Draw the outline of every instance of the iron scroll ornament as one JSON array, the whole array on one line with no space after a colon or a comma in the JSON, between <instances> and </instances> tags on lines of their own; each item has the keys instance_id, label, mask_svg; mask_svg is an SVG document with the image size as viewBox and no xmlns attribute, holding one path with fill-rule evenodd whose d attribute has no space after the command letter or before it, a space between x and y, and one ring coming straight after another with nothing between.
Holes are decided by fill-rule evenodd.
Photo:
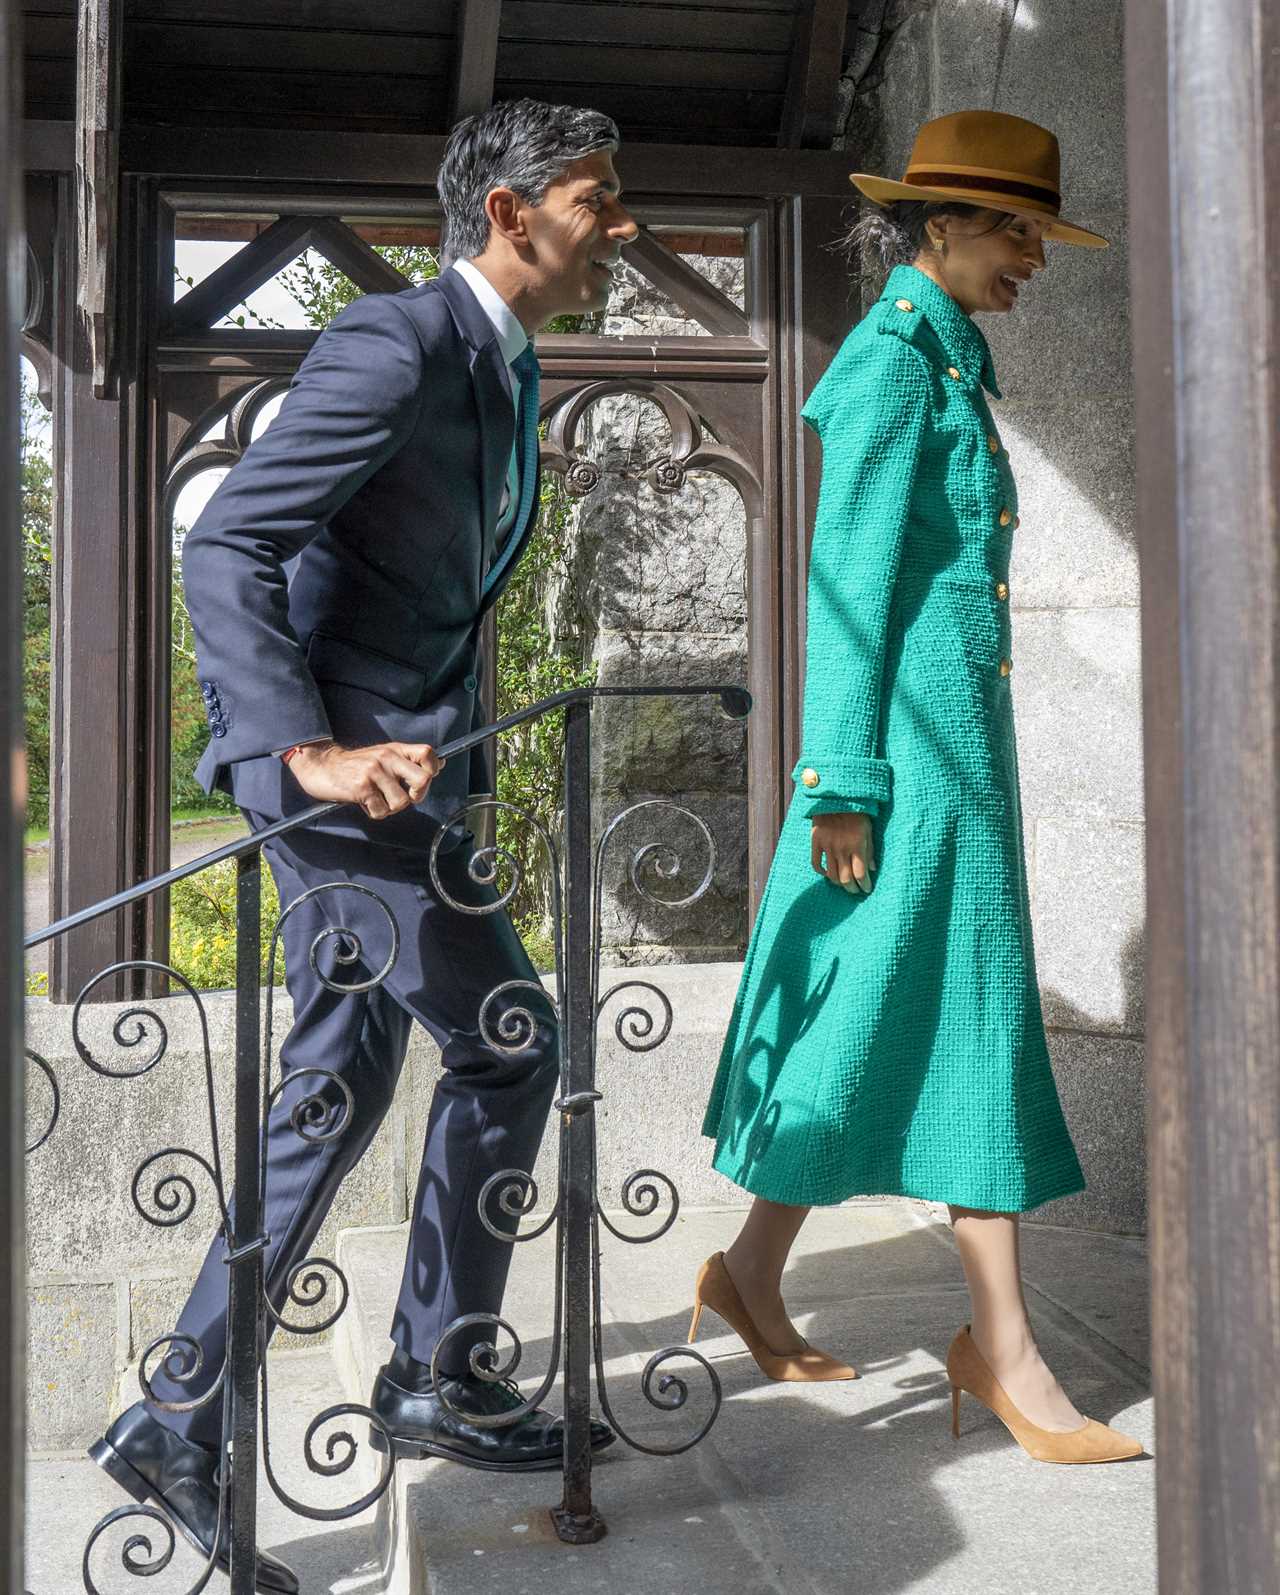
<instances>
[{"instance_id":1,"label":"iron scroll ornament","mask_svg":"<svg viewBox=\"0 0 1280 1595\"><path fill-rule=\"evenodd\" d=\"M601 1223L616 1237L631 1244L647 1244L662 1238L675 1223L679 1210L679 1192L673 1180L659 1170L639 1169L624 1179L620 1197L626 1212L645 1219L660 1211L665 1198L670 1208L656 1226L641 1234L627 1233L612 1222L596 1190L593 1200L592 1292L593 1296L593 1352L597 1391L604 1416L629 1446L648 1455L674 1456L691 1449L705 1438L718 1418L724 1397L719 1376L709 1361L689 1345L669 1345L650 1355L641 1376L641 1389L647 1403L662 1412L682 1410L690 1396L688 1382L675 1373L658 1371L679 1357L693 1363L707 1376L712 1396L710 1411L701 1426L689 1437L675 1445L652 1446L641 1442L620 1423L609 1399L604 1361L599 1227ZM598 1020L612 997L629 988L659 995L664 1019L654 1040L654 1020L646 1009L631 1006L617 1015L614 1033L624 1048L634 1053L653 1050L670 1032L673 1016L669 997L647 981L626 979L599 997L605 860L612 843L632 816L661 809L691 820L705 843L708 856L702 875L692 890L674 900L656 895L644 882L646 868L667 881L679 879L683 861L666 842L653 842L633 850L627 874L635 890L651 904L667 910L683 909L703 898L713 882L717 858L714 837L704 820L682 805L666 799L650 799L623 809L606 827L597 844L592 883L593 1005ZM725 713L733 712L726 700Z\"/></svg>"},{"instance_id":2,"label":"iron scroll ornament","mask_svg":"<svg viewBox=\"0 0 1280 1595\"><path fill-rule=\"evenodd\" d=\"M506 1426L540 1406L558 1374L563 1340L565 1227L563 1190L550 1214L533 1231L509 1233L490 1223L486 1208L496 1190L505 1213L517 1219L536 1205L536 1188L530 1175L514 1169L491 1176L479 1198L480 1219L495 1237L512 1244L534 1239L557 1226L556 1291L548 1368L534 1394L512 1411L487 1416L458 1407L446 1395L442 1371L446 1349L455 1336L489 1327L492 1334L471 1347L468 1366L478 1379L494 1383L512 1379L522 1357L522 1344L512 1324L497 1315L469 1314L447 1325L437 1343L431 1365L436 1395L447 1409L479 1428ZM693 1435L674 1445L653 1446L640 1441L620 1423L609 1399L605 1375L601 1320L600 1223L621 1239L642 1245L666 1235L678 1215L679 1199L674 1182L658 1170L640 1169L623 1181L623 1208L636 1217L649 1218L667 1202L670 1210L648 1234L629 1234L614 1225L595 1191L592 1195L591 1297L594 1370L600 1408L619 1436L633 1449L652 1455L677 1455L697 1445L713 1427L723 1401L719 1377L709 1361L689 1346L667 1346L651 1355L640 1377L645 1401L662 1413L675 1412L687 1405L689 1383L665 1366L679 1357L695 1364L707 1376L712 1396L709 1414ZM658 987L644 980L623 981L600 998L601 914L604 863L610 845L622 825L635 814L666 808L691 820L707 844L707 864L695 888L676 899L665 899L650 891L643 877L649 871L668 881L679 877L682 860L666 842L651 842L634 851L628 873L633 884L650 902L667 909L685 908L703 896L713 880L716 858L714 839L706 824L689 810L664 800L651 800L630 806L613 819L597 845L592 872L592 1010L597 1020L592 1032L591 1076L594 1081L595 1037L604 1008L621 991L634 988L656 997L663 1015L658 1023L646 1009L633 1003L617 1015L615 1030L623 1045L633 1052L651 1051L669 1036L673 1020L670 1001ZM557 1012L563 1008L564 929L559 851L545 828L525 810L484 797L468 802L448 818L446 831L480 808L504 808L535 826L549 855L553 887L553 941L556 951ZM512 855L493 846L474 856L469 873L476 882L493 885L499 855L516 877L482 908L459 903L442 888L432 849L432 882L448 905L468 913L497 912L519 887L519 865ZM555 1105L563 1122L583 1114L592 1116L601 1094L595 1087L569 1095L564 1056L561 1059L561 1096ZM743 707L741 698L725 696L723 710L736 719ZM510 1338L511 1350L504 1358L497 1348L502 1333ZM498 987L482 1003L481 1012L504 988Z\"/></svg>"},{"instance_id":3,"label":"iron scroll ornament","mask_svg":"<svg viewBox=\"0 0 1280 1595\"><path fill-rule=\"evenodd\" d=\"M224 1228L232 1233L221 1155L207 1023L202 999L188 980L169 965L139 959L106 968L82 989L73 1014L73 1034L79 1058L97 1075L110 1079L135 1079L159 1069L170 1049L169 1034L159 1008L136 1002L115 1017L110 1039L120 1056L99 1056L102 1048L84 1035L84 1008L91 991L102 982L133 970L157 976L193 1002L199 1021L210 1132L208 1152L192 1147L168 1147L143 1159L132 1181L133 1204L145 1222L167 1229L183 1224L195 1213L203 1186L211 1187ZM386 1428L369 1409L347 1402L325 1410L310 1421L302 1446L310 1472L327 1478L347 1472L353 1461L356 1442L346 1430L319 1441L321 1428L335 1420L358 1415L384 1443L389 1461L377 1488L349 1507L314 1510L286 1495L274 1475L269 1452L270 1400L262 1348L271 1321L313 1333L332 1323L346 1304L345 1280L326 1258L311 1257L292 1267L277 1300L268 1302L260 1282L255 1293L251 1277L268 1237L250 1232L238 1238L233 1255L239 1268L250 1267L249 1321L236 1344L236 1358L251 1354L255 1316L262 1412L264 1465L274 1491L292 1512L329 1522L358 1512L384 1492L391 1480L395 1457ZM581 830L573 846L584 867L576 879L583 888L594 887L594 923L589 898L573 943L574 967L590 985L591 1022L580 1033L592 1046L574 1048L574 1089L570 1091L563 1058L560 1100L562 1158L570 1131L580 1140L584 1129L594 1146L595 1107L602 1094L594 1088L594 1047L605 1006L626 987L641 991L661 1005L659 1020L634 1001L617 1018L616 1033L631 1052L649 1052L671 1033L671 1006L659 988L644 981L624 982L599 998L601 847L593 864ZM550 1371L529 1406L539 1404L553 1380L561 1355L561 1329L569 1307L574 1315L594 1303L596 1376L603 1409L630 1445L653 1454L673 1454L697 1443L715 1422L722 1396L714 1369L688 1347L666 1347L651 1356L641 1376L642 1392L651 1406L666 1413L681 1409L688 1401L689 1385L668 1366L678 1356L690 1358L706 1370L714 1397L714 1411L692 1439L681 1445L658 1448L639 1443L618 1424L608 1404L600 1339L599 1200L589 1173L584 1209L574 1221L575 1249L587 1236L595 1252L582 1291L566 1306L565 1232L570 1221L557 1204L532 1234L503 1234L506 1240L533 1239L554 1225L557 1229L557 1326ZM83 1577L88 1595L102 1595L90 1563L119 1524L134 1528L120 1551L120 1564L131 1576L154 1577L170 1565L175 1547L173 1523L156 1507L133 1504L108 1513L93 1529L84 1548ZM306 895L354 891L374 900L391 924L392 956L371 976L361 968L363 951L349 927L329 925L312 942L308 953L321 979L339 991L362 991L385 978L394 961L396 929L390 911L374 892L337 881ZM303 1139L326 1140L345 1132L352 1117L352 1100L341 1079L321 1068L290 1076L311 1081L306 1094L289 1112L288 1125ZM580 689L551 698L472 737L502 730L524 717L566 704L582 728L589 703L599 696L716 693L726 717L738 719L750 712L750 697L742 688L609 688ZM281 1086L271 1084L272 978L268 983L265 1045L249 1028L249 1117L238 1128L262 1139L268 1114L281 1101ZM155 1398L150 1383L159 1359L172 1383L188 1388L200 1382L203 1356L197 1343L175 1331L154 1340L143 1355L140 1379L144 1395ZM665 841L636 849L628 873L634 885L653 901L671 908L694 900L707 889L714 869L714 853L696 891L668 901L647 891L646 875L674 881L680 874L680 860ZM537 1206L537 1192L530 1175L512 1169L491 1178L480 1195L481 1202L496 1203L495 1217L518 1220ZM635 1216L649 1219L664 1202L679 1202L674 1186L658 1171L641 1169L624 1181L623 1207ZM166 1404L172 1412L190 1411L222 1398L222 1455L227 1455L233 1406L226 1369L232 1365L231 1324L229 1316L227 1352L216 1380L191 1398ZM168 883L173 874L137 886L26 938L33 946ZM557 849L544 831L552 867L556 948L555 1009L564 1011L565 929ZM255 894L262 835L227 846L184 868L190 874L226 856L253 857L250 888ZM501 1368L495 1347L482 1344L471 1352L476 1374L495 1380L507 1377L517 1364L519 1347ZM241 936L240 961L257 993L257 908ZM41 1058L30 1059L54 1095L48 1126L31 1150L43 1146L60 1122L61 1101L56 1078ZM339 1305L319 1326L292 1323L291 1305L313 1311L325 1301L336 1279ZM222 1518L246 1479L224 1466L215 1478ZM591 1526L579 1517L560 1527L563 1511L554 1515L561 1537L583 1543ZM220 1552L215 1543L189 1595L198 1595L211 1580ZM352 979L333 979L320 972L317 961L324 946L330 946L338 973L351 970ZM482 882L500 860L480 854L472 859L472 877ZM291 825L311 822L328 810L324 805L268 830L267 837ZM270 968L274 972L284 914L272 936ZM663 804L636 804L608 828L611 839L629 813ZM623 1237L636 1243L656 1238L669 1228L669 1220L649 1235ZM483 1318L498 1334L509 1327L494 1317ZM711 835L696 817L670 804L700 827L709 843ZM587 1340L592 1335L589 1322L573 1317ZM181 1160L182 1173L165 1166L166 1158ZM157 1545L151 1520L159 1524L165 1541ZM591 1062L591 1078L582 1079L582 1058ZM581 1420L573 1407L566 1433ZM519 1413L506 1412L499 1422L518 1421ZM566 1455L566 1495L569 1499L570 1460ZM233 1534L233 1559L240 1548ZM218 1531L225 1545L228 1529Z\"/></svg>"},{"instance_id":4,"label":"iron scroll ornament","mask_svg":"<svg viewBox=\"0 0 1280 1595\"><path fill-rule=\"evenodd\" d=\"M141 960L110 966L85 985L73 1009L72 1034L78 1055L95 1073L111 1079L136 1078L157 1068L169 1052L169 1031L159 1011L142 1003L116 1016L110 1038L130 1066L100 1058L83 1033L83 1007L95 986L128 970L144 969L168 978L194 1002L199 1020L210 1133L210 1154L172 1146L144 1157L134 1175L131 1194L136 1211L149 1224L168 1228L187 1223L200 1204L190 1172L162 1171L148 1194L148 1176L174 1158L199 1169L213 1189L224 1235L232 1231L221 1152L208 1025L203 1003L193 985L172 966ZM303 901L338 892L355 892L373 900L391 927L391 954L371 977L348 981L335 980L318 969L321 949L330 942L338 968L359 964L363 950L358 936L344 925L328 925L314 938L308 953L319 978L334 991L359 993L383 981L394 963L399 943L394 917L378 895L353 883L333 882L310 890L287 907L274 926L269 954L260 1137L265 1139L267 1116L289 1082L306 1077L337 1090L341 1099L336 1114L314 1088L291 1109L289 1121L294 1134L315 1144L344 1134L355 1110L350 1090L336 1074L324 1069L301 1070L271 1085L274 976L283 926ZM286 1277L280 1308L259 1290L259 1343L264 1344L267 1320L299 1334L319 1334L333 1326L347 1306L350 1288L340 1269L326 1258L311 1257L294 1264ZM204 1351L194 1339L174 1329L145 1347L137 1370L142 1397L162 1411L183 1414L223 1400L221 1452L225 1457L230 1436L227 1372L231 1365L230 1321L226 1351L216 1379L188 1400L163 1400L151 1384L159 1365L172 1384L196 1385L204 1368ZM87 1595L105 1595L95 1578L94 1557L106 1536L122 1524L130 1530L119 1550L121 1568L137 1577L154 1577L170 1566L176 1546L174 1526L159 1508L141 1503L121 1506L105 1515L90 1532L83 1553L82 1576ZM283 1489L271 1454L270 1393L267 1358L259 1358L263 1470L274 1493L293 1513L318 1521L339 1521L362 1513L385 1493L394 1475L395 1449L387 1443L385 1465L373 1486L351 1504L325 1508L307 1505ZM349 1427L330 1433L323 1442L324 1457L317 1454L317 1438L327 1423L355 1417L391 1440L384 1422L366 1406L343 1401L313 1416L302 1441L308 1471L330 1479L351 1469L359 1450ZM188 1595L201 1595L216 1571L226 1520L230 1469L218 1469L219 1532ZM287 1317L288 1304L315 1310L329 1295L331 1278L337 1281L336 1305L316 1322L296 1322ZM157 1549L150 1523L157 1523L165 1535ZM55 1090L52 1072L38 1059ZM40 1144L51 1135L56 1113Z\"/></svg>"},{"instance_id":5,"label":"iron scroll ornament","mask_svg":"<svg viewBox=\"0 0 1280 1595\"><path fill-rule=\"evenodd\" d=\"M543 467L560 473L571 496L584 497L600 485L602 469L580 453L579 430L586 414L595 403L612 395L649 399L661 409L670 430L670 452L649 462L639 473L657 493L670 495L681 490L689 471L709 471L726 479L739 492L748 520L762 516L764 499L761 483L744 454L708 436L705 423L685 397L669 385L651 379L630 377L596 381L552 399L542 410L548 429L539 453Z\"/></svg>"}]
</instances>

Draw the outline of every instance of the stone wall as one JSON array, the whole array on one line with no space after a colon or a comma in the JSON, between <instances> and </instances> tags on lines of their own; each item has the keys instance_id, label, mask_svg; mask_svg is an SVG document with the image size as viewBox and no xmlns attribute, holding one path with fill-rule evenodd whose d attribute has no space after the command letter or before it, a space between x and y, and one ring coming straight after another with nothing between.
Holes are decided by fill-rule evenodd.
<instances>
[{"instance_id":1,"label":"stone wall","mask_svg":"<svg viewBox=\"0 0 1280 1595\"><path fill-rule=\"evenodd\" d=\"M1005 399L992 406L1019 484L1020 516L1010 576L1020 769L1040 983L1057 1080L1091 1187L1085 1193L1037 1210L1035 1218L1137 1231L1145 1221L1142 985L1144 924L1138 569L1134 537L1133 414L1130 363L1121 0L1077 0L1069 6L997 0L893 0L868 7L867 27L844 88L849 116L845 142L860 169L901 176L918 123L955 110L990 106L1052 127L1062 146L1064 213L1113 240L1106 252L1049 244L1047 269L1028 286L1010 316L982 318Z\"/></svg>"},{"instance_id":2,"label":"stone wall","mask_svg":"<svg viewBox=\"0 0 1280 1595\"><path fill-rule=\"evenodd\" d=\"M574 512L572 559L584 612L569 629L586 640L601 686L746 681L745 514L736 490L717 474L691 471L679 493L660 494L641 478L646 466L670 452L668 426L658 406L645 398L620 396L601 399L585 418L582 452L603 469L599 484ZM604 701L596 710L594 809L598 827L635 802L667 798L689 807L711 828L718 860L710 888L697 903L675 912L653 906L629 880L630 853L661 835L681 858L681 876L655 885L668 900L688 894L700 879L709 854L698 827L669 813L640 815L617 832L606 873L603 934L609 957L628 964L722 960L742 956L747 934L746 731L721 717L713 700L652 699ZM703 332L640 274L627 266L614 286L601 330L604 335L689 336ZM741 257L683 257L741 307L746 266Z\"/></svg>"}]
</instances>

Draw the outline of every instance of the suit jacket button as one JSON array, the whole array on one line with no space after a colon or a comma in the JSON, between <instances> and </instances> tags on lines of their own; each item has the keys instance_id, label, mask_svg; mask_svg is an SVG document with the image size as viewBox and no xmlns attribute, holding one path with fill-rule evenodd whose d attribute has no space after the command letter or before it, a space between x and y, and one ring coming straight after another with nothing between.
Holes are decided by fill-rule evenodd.
<instances>
[{"instance_id":1,"label":"suit jacket button","mask_svg":"<svg viewBox=\"0 0 1280 1595\"><path fill-rule=\"evenodd\" d=\"M807 768L802 772L801 779L805 787L810 788L816 787L820 781L820 777L817 771L812 768Z\"/></svg>"},{"instance_id":2,"label":"suit jacket button","mask_svg":"<svg viewBox=\"0 0 1280 1595\"><path fill-rule=\"evenodd\" d=\"M213 737L218 738L225 736L226 732L225 725L218 723L211 726L211 733Z\"/></svg>"},{"instance_id":3,"label":"suit jacket button","mask_svg":"<svg viewBox=\"0 0 1280 1595\"><path fill-rule=\"evenodd\" d=\"M474 692L478 686L478 678L473 674L469 674L464 678L463 687L468 692Z\"/></svg>"}]
</instances>

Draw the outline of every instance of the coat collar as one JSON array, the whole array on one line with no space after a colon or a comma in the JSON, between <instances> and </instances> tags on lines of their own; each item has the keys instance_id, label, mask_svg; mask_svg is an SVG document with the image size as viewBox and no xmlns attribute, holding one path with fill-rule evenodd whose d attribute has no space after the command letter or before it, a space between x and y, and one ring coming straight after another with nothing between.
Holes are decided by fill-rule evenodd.
<instances>
[{"instance_id":1,"label":"coat collar","mask_svg":"<svg viewBox=\"0 0 1280 1595\"><path fill-rule=\"evenodd\" d=\"M912 265L898 265L891 272L882 295L882 300L910 299L924 315L941 343L949 363L958 369L967 383L975 386L979 383L997 399L1002 396L997 385L990 348L981 329L950 295L922 271Z\"/></svg>"}]
</instances>

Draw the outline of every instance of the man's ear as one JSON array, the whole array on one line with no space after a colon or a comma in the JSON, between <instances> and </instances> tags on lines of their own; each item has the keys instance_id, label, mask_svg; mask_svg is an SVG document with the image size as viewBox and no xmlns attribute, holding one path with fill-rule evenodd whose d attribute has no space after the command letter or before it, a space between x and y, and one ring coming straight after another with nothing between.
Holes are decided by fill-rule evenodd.
<instances>
[{"instance_id":1,"label":"man's ear","mask_svg":"<svg viewBox=\"0 0 1280 1595\"><path fill-rule=\"evenodd\" d=\"M515 191L506 187L497 187L488 192L485 202L485 210L491 226L491 234L503 237L514 243L522 244L527 242L527 233L521 213L522 201Z\"/></svg>"}]
</instances>

